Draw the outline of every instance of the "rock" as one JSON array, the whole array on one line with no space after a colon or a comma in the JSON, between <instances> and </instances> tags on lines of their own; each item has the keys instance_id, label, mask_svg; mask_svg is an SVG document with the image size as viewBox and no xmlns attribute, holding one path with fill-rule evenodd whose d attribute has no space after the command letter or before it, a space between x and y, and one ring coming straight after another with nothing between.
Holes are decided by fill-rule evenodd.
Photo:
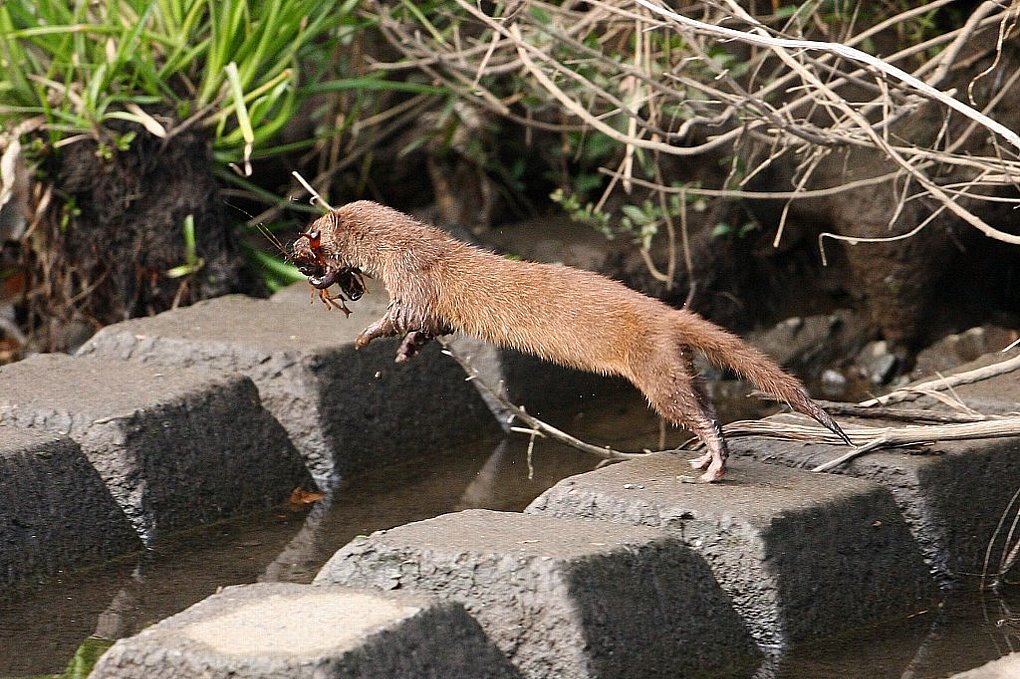
<instances>
[{"instance_id":1,"label":"rock","mask_svg":"<svg viewBox=\"0 0 1020 679\"><path fill-rule=\"evenodd\" d=\"M991 661L977 668L952 675L951 679L1015 679L1020 676L1020 653L1014 652L999 659Z\"/></svg>"},{"instance_id":2,"label":"rock","mask_svg":"<svg viewBox=\"0 0 1020 679\"><path fill-rule=\"evenodd\" d=\"M689 676L696 673L722 677L744 672L759 657L742 621L735 614L704 561L677 540L652 529L514 513L468 510L378 532L340 549L318 575L315 582L419 591L462 603L525 676L563 679L602 677L615 679Z\"/></svg>"},{"instance_id":3,"label":"rock","mask_svg":"<svg viewBox=\"0 0 1020 679\"><path fill-rule=\"evenodd\" d=\"M825 397L831 400L839 400L845 395L849 385L847 377L842 373L836 370L830 368L823 371L820 379L822 392Z\"/></svg>"},{"instance_id":4,"label":"rock","mask_svg":"<svg viewBox=\"0 0 1020 679\"><path fill-rule=\"evenodd\" d=\"M229 587L182 612L117 643L100 659L91 675L94 679L143 679L213 677L245 679L284 677L291 679L333 677L352 679L384 679L402 677L485 679L511 679L518 676L509 663L486 638L476 622L459 605L401 592L370 592L344 588L275 583Z\"/></svg>"},{"instance_id":5,"label":"rock","mask_svg":"<svg viewBox=\"0 0 1020 679\"><path fill-rule=\"evenodd\" d=\"M811 316L804 318L790 318L765 331L748 334L748 341L772 357L782 366L804 379L813 379L842 360L859 352L868 341L870 332L866 320L860 315L849 310L841 309L829 314Z\"/></svg>"},{"instance_id":6,"label":"rock","mask_svg":"<svg viewBox=\"0 0 1020 679\"><path fill-rule=\"evenodd\" d=\"M437 450L496 431L486 405L465 378L462 369L434 344L413 360L401 365L393 363L399 340L378 340L357 352L352 343L358 333L385 310L387 299L383 290L375 290L354 305L350 319L338 311L328 312L320 305L310 306L309 286L301 283L270 301L237 296L222 297L147 318L130 320L102 329L78 355L126 360L169 369L192 368L245 374L257 385L263 404L285 428L318 483L333 486L340 477Z\"/></svg>"},{"instance_id":7,"label":"rock","mask_svg":"<svg viewBox=\"0 0 1020 679\"><path fill-rule=\"evenodd\" d=\"M0 368L0 424L9 424L62 434L74 440L97 471L143 540L150 544L161 532L179 530L217 519L270 506L286 499L293 487L311 482L298 454L277 422L262 408L254 385L247 377L194 369L168 369L135 363L44 354Z\"/></svg>"},{"instance_id":8,"label":"rock","mask_svg":"<svg viewBox=\"0 0 1020 679\"><path fill-rule=\"evenodd\" d=\"M949 335L937 341L918 353L914 369L910 375L916 379L929 379L940 373L945 374L961 365L978 359L982 356L999 352L1018 338L1017 330L988 325L971 328L963 332Z\"/></svg>"},{"instance_id":9,"label":"rock","mask_svg":"<svg viewBox=\"0 0 1020 679\"><path fill-rule=\"evenodd\" d=\"M63 570L99 562L142 547L126 517L76 443L64 436L0 424L0 511L0 589Z\"/></svg>"},{"instance_id":10,"label":"rock","mask_svg":"<svg viewBox=\"0 0 1020 679\"><path fill-rule=\"evenodd\" d=\"M910 450L895 449L870 452L832 470L836 474L867 479L887 487L892 494L929 566L941 584L950 585L963 576L982 573L986 549L1000 519L1017 489L1016 479L1020 479L1020 445L1015 437L967 441L943 441ZM844 454L848 449L844 446L741 439L731 442L731 454L799 468L812 468ZM880 428L904 426L903 422L870 420L856 423Z\"/></svg>"},{"instance_id":11,"label":"rock","mask_svg":"<svg viewBox=\"0 0 1020 679\"><path fill-rule=\"evenodd\" d=\"M759 644L782 647L790 643L828 636L853 628L912 613L926 605L934 589L919 552L888 491L877 484L804 472L742 460L733 462L723 482L710 484L685 482L694 478L686 460L677 454L655 454L566 479L535 500L526 512L568 518L598 519L607 526L622 523L664 529L704 557Z\"/></svg>"},{"instance_id":12,"label":"rock","mask_svg":"<svg viewBox=\"0 0 1020 679\"><path fill-rule=\"evenodd\" d=\"M884 341L876 341L868 344L856 357L856 363L860 368L863 376L875 386L887 384L895 375L900 364L899 358L889 351L888 344Z\"/></svg>"}]
</instances>

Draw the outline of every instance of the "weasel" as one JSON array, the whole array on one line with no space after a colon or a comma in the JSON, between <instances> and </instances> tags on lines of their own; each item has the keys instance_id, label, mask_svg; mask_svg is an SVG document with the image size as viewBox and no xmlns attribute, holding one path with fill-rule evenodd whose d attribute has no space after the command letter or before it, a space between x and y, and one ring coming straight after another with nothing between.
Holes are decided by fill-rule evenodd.
<instances>
[{"instance_id":1,"label":"weasel","mask_svg":"<svg viewBox=\"0 0 1020 679\"><path fill-rule=\"evenodd\" d=\"M728 451L714 406L704 390L692 361L692 349L700 352L717 365L728 367L763 391L811 417L853 445L832 417L810 399L801 383L761 352L695 313L669 306L598 274L566 266L511 260L459 241L440 230L393 209L368 201L359 201L334 209L311 224L292 246L292 259L320 292L360 271L382 280L391 297L387 312L355 338L356 349L380 337L403 336L396 360L405 362L435 337L458 331L488 342L526 352L566 367L627 378L643 393L651 407L672 424L687 428L704 442L708 452L690 462L693 467L704 470L701 480L711 482L723 478Z\"/></svg>"}]
</instances>

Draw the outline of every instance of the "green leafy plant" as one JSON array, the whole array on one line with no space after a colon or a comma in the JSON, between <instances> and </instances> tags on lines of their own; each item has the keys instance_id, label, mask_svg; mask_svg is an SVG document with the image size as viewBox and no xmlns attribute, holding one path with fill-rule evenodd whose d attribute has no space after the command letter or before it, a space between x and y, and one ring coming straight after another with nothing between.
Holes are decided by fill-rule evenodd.
<instances>
[{"instance_id":1,"label":"green leafy plant","mask_svg":"<svg viewBox=\"0 0 1020 679\"><path fill-rule=\"evenodd\" d=\"M129 149L139 134L150 134L168 141L182 131L201 129L210 141L218 178L248 200L286 205L284 200L243 179L252 172L252 161L308 148L357 124L360 111L371 106L373 94L416 84L389 81L384 74L365 75L345 62L341 52L369 22L357 14L359 0L347 0L334 4L308 0L6 0L0 3L0 68L8 76L0 80L0 126L11 133L31 119L30 138L23 146L29 158L51 158L68 145L87 138L95 142L97 157L104 162ZM335 100L345 92L352 93L349 115L338 125L327 119L307 136L280 144L278 134L310 97L328 94ZM297 278L297 271L282 261L266 266L272 255L257 256L247 247L251 262L271 286ZM173 278L197 272L197 216L183 231L192 256L166 273ZM61 228L73 228L78 209L73 203L55 207ZM122 120L136 124L125 131Z\"/></svg>"},{"instance_id":2,"label":"green leafy plant","mask_svg":"<svg viewBox=\"0 0 1020 679\"><path fill-rule=\"evenodd\" d=\"M185 219L182 228L185 244L185 262L167 271L165 275L171 278L180 278L186 276L192 275L201 270L204 265L204 260L197 253L197 245L195 233L194 218L190 213Z\"/></svg>"},{"instance_id":3,"label":"green leafy plant","mask_svg":"<svg viewBox=\"0 0 1020 679\"><path fill-rule=\"evenodd\" d=\"M746 222L738 227L725 222L719 222L713 228L710 235L714 238L723 238L731 236L735 236L738 238L744 238L761 227L755 222Z\"/></svg>"},{"instance_id":4,"label":"green leafy plant","mask_svg":"<svg viewBox=\"0 0 1020 679\"><path fill-rule=\"evenodd\" d=\"M561 189L556 189L550 195L550 199L557 204L574 220L591 224L609 238L615 237L615 232L611 226L611 215L597 207L595 203L590 201L583 203L576 193L568 193Z\"/></svg>"},{"instance_id":5,"label":"green leafy plant","mask_svg":"<svg viewBox=\"0 0 1020 679\"><path fill-rule=\"evenodd\" d=\"M299 58L323 49L322 39L338 40L360 26L353 13L358 0L348 0L335 6L315 0L110 0L98 3L81 0L7 0L0 4L0 63L9 76L0 86L0 121L6 125L23 116L43 115L51 144L59 144L86 134L114 149L125 140L113 140L107 126L111 120L131 120L159 137L173 134L177 125L201 125L211 130L217 160L232 163L249 157L253 147L266 145L294 114L301 102Z\"/></svg>"}]
</instances>

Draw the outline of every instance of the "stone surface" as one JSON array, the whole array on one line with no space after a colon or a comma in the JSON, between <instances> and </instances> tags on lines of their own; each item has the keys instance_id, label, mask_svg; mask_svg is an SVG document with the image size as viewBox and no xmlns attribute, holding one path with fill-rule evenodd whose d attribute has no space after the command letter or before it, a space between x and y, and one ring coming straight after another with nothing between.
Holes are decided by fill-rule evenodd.
<instances>
[{"instance_id":1,"label":"stone surface","mask_svg":"<svg viewBox=\"0 0 1020 679\"><path fill-rule=\"evenodd\" d=\"M855 479L814 474L740 460L732 463L723 483L686 483L692 472L683 455L655 454L563 480L534 501L526 512L563 517L595 519L664 528L704 557L759 643L777 646L827 636L870 623L911 613L926 604L933 588L919 553L888 491L879 485Z\"/></svg>"},{"instance_id":2,"label":"stone surface","mask_svg":"<svg viewBox=\"0 0 1020 679\"><path fill-rule=\"evenodd\" d=\"M1003 357L1000 351L1017 339L1018 330L988 324L971 328L963 332L948 335L920 351L917 355L914 367L911 374L920 379L953 371L962 364L976 360L986 355L996 356L1000 361Z\"/></svg>"},{"instance_id":3,"label":"stone surface","mask_svg":"<svg viewBox=\"0 0 1020 679\"><path fill-rule=\"evenodd\" d=\"M1015 652L976 668L960 673L955 674L949 679L1015 679L1020 676L1020 652Z\"/></svg>"},{"instance_id":4,"label":"stone surface","mask_svg":"<svg viewBox=\"0 0 1020 679\"><path fill-rule=\"evenodd\" d=\"M142 546L126 518L97 473L74 442L58 435L0 424L0 573L0 589L65 569L102 561Z\"/></svg>"},{"instance_id":5,"label":"stone surface","mask_svg":"<svg viewBox=\"0 0 1020 679\"><path fill-rule=\"evenodd\" d=\"M866 315L840 308L829 314L789 318L767 329L751 332L746 337L747 341L771 357L783 367L804 379L815 379L831 366L850 356L856 355L869 339L869 326Z\"/></svg>"},{"instance_id":6,"label":"stone surface","mask_svg":"<svg viewBox=\"0 0 1020 679\"><path fill-rule=\"evenodd\" d=\"M987 548L998 523L1017 488L1020 477L1020 438L1005 437L991 439L964 441L938 441L931 445L905 449L878 450L859 457L832 470L832 474L857 477L877 482L890 490L931 570L942 586L949 586L962 577L982 573ZM732 441L731 454L808 470L847 452L846 446L785 442L757 439ZM862 423L875 427L899 427L908 423L877 420ZM993 563L999 555L993 553Z\"/></svg>"},{"instance_id":7,"label":"stone surface","mask_svg":"<svg viewBox=\"0 0 1020 679\"><path fill-rule=\"evenodd\" d=\"M462 603L525 676L567 679L576 677L639 678L689 676L693 674L727 676L751 666L759 653L702 559L674 539L653 529L470 509L375 533L340 549L318 575L315 582L422 591Z\"/></svg>"},{"instance_id":8,"label":"stone surface","mask_svg":"<svg viewBox=\"0 0 1020 679\"><path fill-rule=\"evenodd\" d=\"M247 374L258 387L263 404L285 428L318 482L331 486L339 476L428 452L496 430L487 408L458 365L432 344L408 364L395 364L397 339L377 340L359 352L351 346L356 335L385 311L387 300L384 290L376 290L350 306L354 313L348 319L339 311L328 312L317 299L310 305L309 286L301 284L269 301L230 295L147 318L127 321L102 329L78 354L130 360L167 367L195 367Z\"/></svg>"},{"instance_id":9,"label":"stone surface","mask_svg":"<svg viewBox=\"0 0 1020 679\"><path fill-rule=\"evenodd\" d=\"M278 423L261 407L255 387L246 377L203 370L160 368L151 365L46 354L0 368L0 422L63 434L76 441L144 541L151 542L160 532L177 530L245 511L250 511L283 501L295 486L311 482L300 458Z\"/></svg>"},{"instance_id":10,"label":"stone surface","mask_svg":"<svg viewBox=\"0 0 1020 679\"><path fill-rule=\"evenodd\" d=\"M399 677L490 679L518 677L506 658L491 644L478 625L460 605L397 592L380 593L342 588L277 583L232 586L136 635L118 642L98 661L91 678L143 679L208 677L314 679L326 677L358 679L385 679Z\"/></svg>"},{"instance_id":11,"label":"stone surface","mask_svg":"<svg viewBox=\"0 0 1020 679\"><path fill-rule=\"evenodd\" d=\"M931 568L943 585L951 585L959 578L982 573L988 545L1020 479L1020 439L1009 437L964 441L938 441L933 433L933 444L904 449L889 449L872 452L834 469L833 473L870 479L888 487L892 492ZM959 385L943 394L980 413L991 415L1008 415L1017 411L1020 400L1020 382L1015 373L1008 373L974 383ZM811 468L845 454L846 447L814 444L782 443L755 440L751 445L737 440L731 448L734 454L795 467ZM955 411L939 399L921 396L891 407L929 410L946 413ZM988 354L947 372L954 374L996 364L1017 354ZM851 426L902 427L916 423L900 420L862 419L845 422ZM996 563L999 555L993 549L992 560ZM929 375L918 381L931 381L935 376Z\"/></svg>"}]
</instances>

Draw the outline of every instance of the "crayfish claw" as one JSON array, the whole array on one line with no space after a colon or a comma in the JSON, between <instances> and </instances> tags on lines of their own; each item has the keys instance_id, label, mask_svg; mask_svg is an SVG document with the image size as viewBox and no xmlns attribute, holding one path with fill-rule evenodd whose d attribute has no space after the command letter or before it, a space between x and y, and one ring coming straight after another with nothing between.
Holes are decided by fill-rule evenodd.
<instances>
[{"instance_id":1,"label":"crayfish claw","mask_svg":"<svg viewBox=\"0 0 1020 679\"><path fill-rule=\"evenodd\" d=\"M341 310L347 318L351 315L352 311L346 306L344 298L342 295L331 296L327 289L319 289L318 294L319 298L327 308L328 311L334 308Z\"/></svg>"}]
</instances>

